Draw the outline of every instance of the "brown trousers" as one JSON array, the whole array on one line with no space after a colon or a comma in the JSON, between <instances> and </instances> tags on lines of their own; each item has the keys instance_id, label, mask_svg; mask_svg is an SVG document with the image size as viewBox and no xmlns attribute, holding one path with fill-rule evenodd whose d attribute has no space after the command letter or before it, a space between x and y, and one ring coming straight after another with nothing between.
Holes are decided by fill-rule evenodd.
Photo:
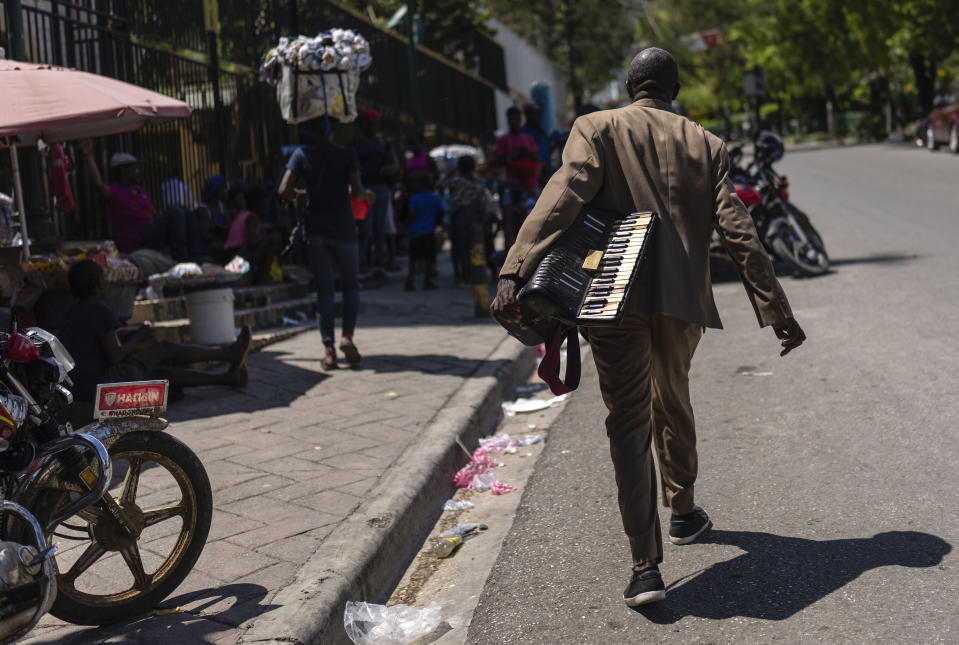
<instances>
[{"instance_id":1,"label":"brown trousers","mask_svg":"<svg viewBox=\"0 0 959 645\"><path fill-rule=\"evenodd\" d=\"M627 314L617 327L591 327L588 335L604 401L609 411L606 424L618 490L618 500L625 531L629 539L634 565L662 562L662 536L656 505L657 489L651 446L654 440L660 468L664 504L675 514L684 514L694 509L693 492L697 471L697 460L694 418L689 396L688 374L692 357L702 334L701 326L663 315Z\"/></svg>"}]
</instances>

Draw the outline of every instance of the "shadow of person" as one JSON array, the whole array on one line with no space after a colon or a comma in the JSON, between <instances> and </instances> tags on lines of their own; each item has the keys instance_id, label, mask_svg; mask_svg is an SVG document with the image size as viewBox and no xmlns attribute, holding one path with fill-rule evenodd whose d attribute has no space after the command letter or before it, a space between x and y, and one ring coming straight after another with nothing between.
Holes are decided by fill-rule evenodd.
<instances>
[{"instance_id":1,"label":"shadow of person","mask_svg":"<svg viewBox=\"0 0 959 645\"><path fill-rule=\"evenodd\" d=\"M654 623L671 624L686 616L714 619L725 619L739 616L769 620L785 620L852 581L869 570L885 566L930 567L937 566L951 549L949 543L934 535L909 531L883 532L872 537L820 541L775 535L759 532L709 531L700 542L736 546L746 552L736 557L713 565L699 573L672 583L668 589L666 601L636 609Z\"/></svg>"},{"instance_id":2,"label":"shadow of person","mask_svg":"<svg viewBox=\"0 0 959 645\"><path fill-rule=\"evenodd\" d=\"M66 635L55 634L45 635L42 627L31 634L31 641L39 645L87 645L106 642L117 645L166 645L172 643L201 643L224 642L224 634L236 629L245 622L279 606L260 603L269 591L260 584L235 583L218 587L189 592L166 600L153 612L130 621L101 627L79 628Z\"/></svg>"}]
</instances>

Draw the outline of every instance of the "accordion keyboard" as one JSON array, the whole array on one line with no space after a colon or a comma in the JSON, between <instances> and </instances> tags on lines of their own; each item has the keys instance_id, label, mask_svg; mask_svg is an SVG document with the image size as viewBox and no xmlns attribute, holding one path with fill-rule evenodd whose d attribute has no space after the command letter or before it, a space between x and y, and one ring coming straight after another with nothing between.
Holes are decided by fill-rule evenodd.
<instances>
[{"instance_id":1,"label":"accordion keyboard","mask_svg":"<svg viewBox=\"0 0 959 645\"><path fill-rule=\"evenodd\" d=\"M646 242L654 217L653 213L634 213L623 217L614 223L606 247L587 288L586 293L577 315L577 322L584 324L593 324L616 320L621 317L622 309L636 270L645 253Z\"/></svg>"}]
</instances>

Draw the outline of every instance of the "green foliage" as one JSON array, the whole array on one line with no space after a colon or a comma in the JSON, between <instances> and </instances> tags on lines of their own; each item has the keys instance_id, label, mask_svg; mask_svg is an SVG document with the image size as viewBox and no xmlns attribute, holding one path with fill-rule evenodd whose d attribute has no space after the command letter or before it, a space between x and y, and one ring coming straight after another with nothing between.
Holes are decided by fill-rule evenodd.
<instances>
[{"instance_id":1,"label":"green foliage","mask_svg":"<svg viewBox=\"0 0 959 645\"><path fill-rule=\"evenodd\" d=\"M459 62L471 68L474 64L477 56L477 37L479 33L490 34L490 30L484 25L489 16L488 12L474 3L457 0L418 0L417 11L422 19L424 30L423 44L448 58ZM407 4L404 0L342 0L342 4L367 14L367 7L371 8L381 26L385 26L394 13Z\"/></svg>"},{"instance_id":2,"label":"green foliage","mask_svg":"<svg viewBox=\"0 0 959 645\"><path fill-rule=\"evenodd\" d=\"M745 105L741 82L743 71L757 66L762 70L768 98L782 105L787 113L809 118L822 116L826 100L838 110L859 106L878 118L887 100L902 103L910 113L916 104L928 107L936 85L949 84L955 74L959 47L959 19L955 0L872 0L863 3L844 0L648 0L649 14L637 25L637 41L670 49L680 63L685 88L680 98L691 112L719 117ZM705 52L689 52L680 37L710 29L719 29L719 48ZM870 117L860 131L876 134L881 130Z\"/></svg>"},{"instance_id":3,"label":"green foliage","mask_svg":"<svg viewBox=\"0 0 959 645\"><path fill-rule=\"evenodd\" d=\"M581 0L483 0L493 15L549 56L560 70L564 71L574 102L579 103L585 90L600 88L620 70L628 56L633 38L633 24L638 15L634 3L615 0L604 0L602 6Z\"/></svg>"}]
</instances>

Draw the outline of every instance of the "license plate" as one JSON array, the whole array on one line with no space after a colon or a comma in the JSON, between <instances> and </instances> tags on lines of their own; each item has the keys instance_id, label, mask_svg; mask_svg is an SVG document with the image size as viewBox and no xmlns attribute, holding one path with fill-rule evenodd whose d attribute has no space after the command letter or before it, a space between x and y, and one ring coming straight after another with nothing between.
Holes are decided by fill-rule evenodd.
<instances>
[{"instance_id":1,"label":"license plate","mask_svg":"<svg viewBox=\"0 0 959 645\"><path fill-rule=\"evenodd\" d=\"M94 414L94 418L101 419L134 416L158 416L166 410L169 382L165 380L101 384L97 386Z\"/></svg>"}]
</instances>

